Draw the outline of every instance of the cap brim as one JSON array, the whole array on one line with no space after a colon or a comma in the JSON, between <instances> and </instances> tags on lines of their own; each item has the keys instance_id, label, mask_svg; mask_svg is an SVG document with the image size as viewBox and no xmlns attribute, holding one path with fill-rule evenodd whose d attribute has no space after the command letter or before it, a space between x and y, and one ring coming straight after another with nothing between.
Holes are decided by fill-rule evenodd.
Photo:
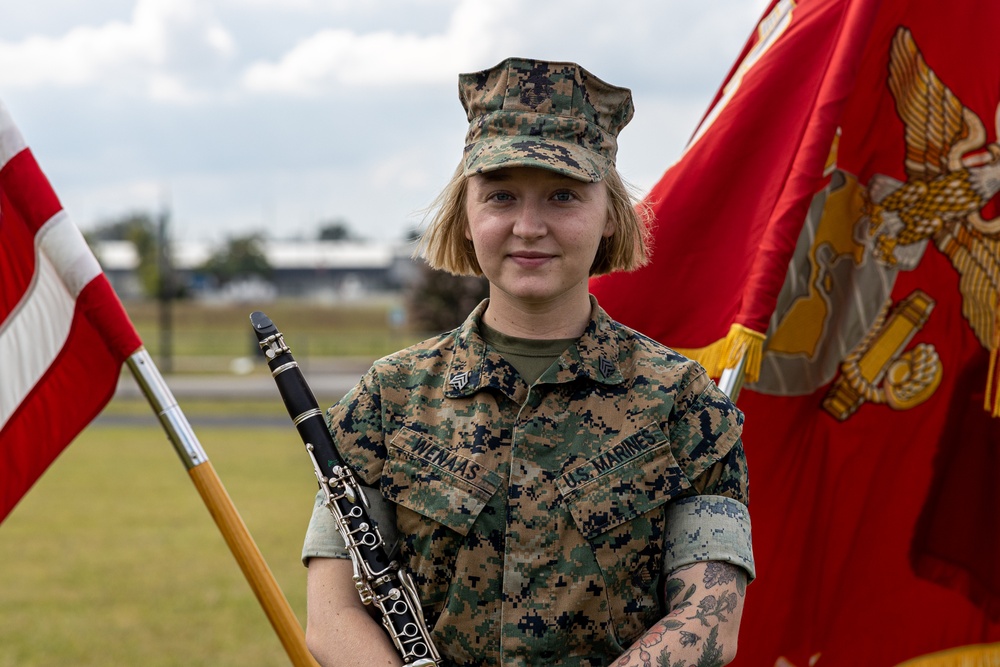
<instances>
[{"instance_id":1,"label":"cap brim","mask_svg":"<svg viewBox=\"0 0 1000 667\"><path fill-rule=\"evenodd\" d=\"M515 167L530 167L546 169L586 182L600 182L613 165L603 156L578 145L546 139L521 136L506 136L478 142L466 147L464 172L466 176Z\"/></svg>"}]
</instances>

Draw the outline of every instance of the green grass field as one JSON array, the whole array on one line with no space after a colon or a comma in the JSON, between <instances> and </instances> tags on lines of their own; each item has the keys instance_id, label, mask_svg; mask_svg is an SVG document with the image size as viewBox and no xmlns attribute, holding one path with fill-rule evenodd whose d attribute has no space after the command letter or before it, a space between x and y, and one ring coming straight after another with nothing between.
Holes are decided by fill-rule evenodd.
<instances>
[{"instance_id":1,"label":"green grass field","mask_svg":"<svg viewBox=\"0 0 1000 667\"><path fill-rule=\"evenodd\" d=\"M181 358L216 358L225 360L250 354L256 350L256 341L249 323L249 314L254 310L263 310L288 338L298 358L339 356L377 358L425 338L427 333L412 332L404 326L390 327L391 314L402 305L399 299L385 299L378 301L334 306L291 300L263 303L215 305L192 301L177 301L171 309L171 325L170 346L174 354ZM128 313L151 355L158 360L164 341L161 331L161 316L158 304L150 300L125 303ZM201 363L200 367L214 370L212 366Z\"/></svg>"},{"instance_id":2,"label":"green grass field","mask_svg":"<svg viewBox=\"0 0 1000 667\"><path fill-rule=\"evenodd\" d=\"M53 465L0 526L0 667L214 666L264 667L290 665L290 660L176 453L142 398L112 400L103 415L127 419L100 419L85 430ZM277 396L273 399L178 400L301 624L305 623L305 571L298 558L316 487L309 459ZM227 372L231 359L251 354L255 341L247 315L262 308L279 326L305 369L312 358L349 357L366 362L424 337L387 324L395 301L335 306L283 301L274 303L215 306L181 301L172 308L175 373ZM125 305L154 360L160 363L157 304L137 301ZM198 427L198 416L232 416L235 427ZM274 418L282 426L239 427L241 416Z\"/></svg>"},{"instance_id":3,"label":"green grass field","mask_svg":"<svg viewBox=\"0 0 1000 667\"><path fill-rule=\"evenodd\" d=\"M102 426L93 424L70 446L0 526L0 667L181 666L248 667L290 664L282 646L171 445L159 428ZM195 428L198 437L301 623L305 623L305 573L298 556L316 485L307 456L293 427L283 428Z\"/></svg>"}]
</instances>

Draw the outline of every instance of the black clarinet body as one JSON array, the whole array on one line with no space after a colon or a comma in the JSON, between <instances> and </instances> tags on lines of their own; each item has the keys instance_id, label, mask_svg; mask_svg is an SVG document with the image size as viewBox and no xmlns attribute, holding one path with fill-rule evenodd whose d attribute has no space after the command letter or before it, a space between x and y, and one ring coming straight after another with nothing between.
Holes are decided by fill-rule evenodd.
<instances>
[{"instance_id":1,"label":"black clarinet body","mask_svg":"<svg viewBox=\"0 0 1000 667\"><path fill-rule=\"evenodd\" d=\"M326 502L346 543L353 565L355 585L364 604L374 604L381 614L382 623L407 667L432 667L440 664L440 658L424 620L416 589L408 572L388 556L382 536L368 509L368 502L352 471L341 459L313 393L277 328L263 312L255 311L250 316L251 323L286 408L310 456L321 491L325 494Z\"/></svg>"}]
</instances>

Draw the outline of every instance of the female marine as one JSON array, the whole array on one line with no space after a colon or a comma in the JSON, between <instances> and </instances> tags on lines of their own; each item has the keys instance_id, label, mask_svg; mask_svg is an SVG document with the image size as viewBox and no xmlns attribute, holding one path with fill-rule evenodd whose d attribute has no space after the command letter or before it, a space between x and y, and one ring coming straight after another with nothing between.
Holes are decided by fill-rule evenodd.
<instances>
[{"instance_id":1,"label":"female marine","mask_svg":"<svg viewBox=\"0 0 1000 667\"><path fill-rule=\"evenodd\" d=\"M511 58L483 72L460 75L460 96L470 122L462 164L444 191L422 244L429 265L460 275L485 275L490 293L459 328L379 360L349 394L329 411L329 425L340 452L369 490L387 538L414 578L434 640L445 665L723 665L734 656L747 582L754 577L741 414L699 365L611 319L588 292L589 276L636 268L647 261L647 225L616 171L617 135L633 115L631 92L604 82L576 64ZM302 552L308 567L308 645L323 665L401 665L392 644L356 594L346 556L328 511L318 504ZM650 308L669 308L669 289L664 285L663 300Z\"/></svg>"}]
</instances>

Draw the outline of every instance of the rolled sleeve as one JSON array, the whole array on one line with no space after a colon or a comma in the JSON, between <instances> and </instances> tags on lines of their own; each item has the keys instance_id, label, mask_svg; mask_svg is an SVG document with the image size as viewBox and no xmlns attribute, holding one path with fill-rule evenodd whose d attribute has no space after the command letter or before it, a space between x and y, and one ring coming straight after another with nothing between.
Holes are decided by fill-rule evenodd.
<instances>
[{"instance_id":1,"label":"rolled sleeve","mask_svg":"<svg viewBox=\"0 0 1000 667\"><path fill-rule=\"evenodd\" d=\"M314 509L305 536L302 552L302 563L307 566L311 557L335 558L349 558L344 540L337 527L336 522L332 514L325 504L326 496L322 491L318 491L315 498Z\"/></svg>"},{"instance_id":2,"label":"rolled sleeve","mask_svg":"<svg viewBox=\"0 0 1000 667\"><path fill-rule=\"evenodd\" d=\"M697 495L680 499L670 504L667 510L667 526L664 557L664 573L668 574L677 568L697 562L714 561L728 562L743 568L751 581L756 577L752 545L750 517L746 505L727 496L713 495Z\"/></svg>"},{"instance_id":3,"label":"rolled sleeve","mask_svg":"<svg viewBox=\"0 0 1000 667\"><path fill-rule=\"evenodd\" d=\"M302 563L308 567L309 559L314 557L333 558L350 558L349 552L332 514L325 504L325 495L321 490L316 493L313 512L305 536L302 552ZM390 558L394 557L398 548L400 537L395 524L395 505L386 500L378 490L371 487L361 486L361 490L368 502L370 517L377 527L385 545L386 551Z\"/></svg>"}]
</instances>

